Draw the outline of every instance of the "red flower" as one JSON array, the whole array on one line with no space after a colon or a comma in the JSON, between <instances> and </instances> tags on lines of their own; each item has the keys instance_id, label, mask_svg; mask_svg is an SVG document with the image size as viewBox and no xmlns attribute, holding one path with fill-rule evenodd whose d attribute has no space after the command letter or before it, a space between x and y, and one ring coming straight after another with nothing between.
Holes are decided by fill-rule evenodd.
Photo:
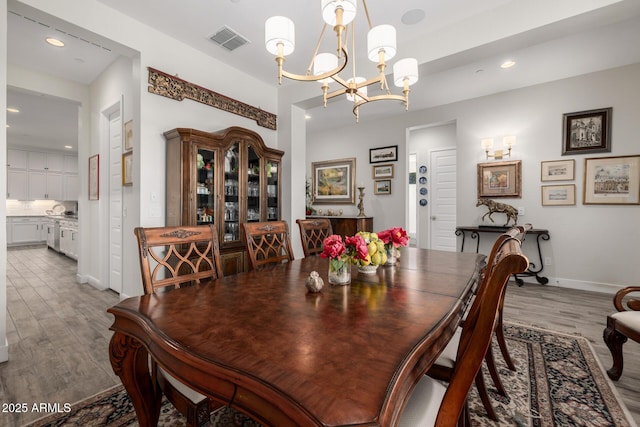
<instances>
[{"instance_id":1,"label":"red flower","mask_svg":"<svg viewBox=\"0 0 640 427\"><path fill-rule=\"evenodd\" d=\"M385 245L386 245L392 242L391 229L389 229L377 233L379 239L382 240Z\"/></svg>"},{"instance_id":2,"label":"red flower","mask_svg":"<svg viewBox=\"0 0 640 427\"><path fill-rule=\"evenodd\" d=\"M328 236L323 242L323 251L320 255L321 257L333 259L337 259L341 257L345 253L346 249L345 245L342 240L342 236L333 234L335 235Z\"/></svg>"},{"instance_id":3,"label":"red flower","mask_svg":"<svg viewBox=\"0 0 640 427\"><path fill-rule=\"evenodd\" d=\"M353 259L360 260L364 260L368 255L368 249L367 244L364 238L360 235L356 235L354 236L346 238L346 245L350 248L349 253Z\"/></svg>"},{"instance_id":4,"label":"red flower","mask_svg":"<svg viewBox=\"0 0 640 427\"><path fill-rule=\"evenodd\" d=\"M392 247L397 248L403 246L407 246L409 238L406 231L401 227L392 227L392 228L382 231L378 233L378 238L384 242L386 247L390 249Z\"/></svg>"}]
</instances>

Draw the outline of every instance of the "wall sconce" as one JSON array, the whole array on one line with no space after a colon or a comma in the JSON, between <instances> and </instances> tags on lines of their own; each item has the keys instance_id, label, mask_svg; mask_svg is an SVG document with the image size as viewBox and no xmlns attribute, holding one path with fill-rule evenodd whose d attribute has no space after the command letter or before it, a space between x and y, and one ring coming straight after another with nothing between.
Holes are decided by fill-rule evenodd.
<instances>
[{"instance_id":1,"label":"wall sconce","mask_svg":"<svg viewBox=\"0 0 640 427\"><path fill-rule=\"evenodd\" d=\"M503 137L503 146L507 148L506 155L503 150L494 150L493 154L489 154L489 149L493 147L493 138L486 138L481 140L481 146L485 151L487 159L492 158L497 159L501 159L505 156L510 157L512 148L516 143L516 136L511 135Z\"/></svg>"}]
</instances>

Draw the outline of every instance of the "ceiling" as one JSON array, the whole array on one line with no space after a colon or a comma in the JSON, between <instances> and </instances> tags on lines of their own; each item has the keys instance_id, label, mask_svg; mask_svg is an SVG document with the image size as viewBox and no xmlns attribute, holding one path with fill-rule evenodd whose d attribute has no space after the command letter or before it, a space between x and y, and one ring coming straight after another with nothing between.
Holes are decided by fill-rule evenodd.
<instances>
[{"instance_id":1,"label":"ceiling","mask_svg":"<svg viewBox=\"0 0 640 427\"><path fill-rule=\"evenodd\" d=\"M389 64L389 72L396 58L415 56L420 64L420 81L411 87L410 110L416 110L610 68L640 62L640 2L636 0L608 0L574 1L567 5L549 0L540 0L534 4L525 0L368 0L369 14L373 25L388 23L397 28L398 54ZM174 0L97 0L128 15L269 84L277 85L275 60L264 48L264 21L271 15L289 16L296 24L296 51L286 59L285 70L304 75L322 27L318 1L282 0L182 0L178 9ZM127 48L40 12L14 0L8 0L8 63L45 72L87 85L120 54L127 54ZM53 114L74 108L56 108L55 100L9 89L7 101L42 107L35 116L31 116L31 107L23 108L21 113L8 116L9 143L16 138L60 144L73 139L74 135L63 130L77 126L77 117L70 119L70 126L53 127L65 120ZM307 132L316 132L332 122L332 127L355 123L350 104L341 97L326 108L321 107L321 90L299 104L312 116L307 123ZM405 112L402 105L385 101L361 106L360 122ZM247 39L248 43L230 52L208 39L225 25ZM376 74L375 64L359 56L366 49L357 42L350 54L367 78ZM63 49L46 46L41 40L54 33L68 44ZM368 26L360 2L356 23L356 35ZM425 18L414 24L403 24L403 16L409 12L409 18L419 16L421 10ZM328 41L319 51L334 49L335 37L329 28ZM504 59L514 59L517 65L507 70L499 68ZM283 80L283 86L313 84ZM589 4L611 4L585 12ZM25 125L18 124L17 116L23 116ZM44 109L49 102L53 103L48 114Z\"/></svg>"}]
</instances>

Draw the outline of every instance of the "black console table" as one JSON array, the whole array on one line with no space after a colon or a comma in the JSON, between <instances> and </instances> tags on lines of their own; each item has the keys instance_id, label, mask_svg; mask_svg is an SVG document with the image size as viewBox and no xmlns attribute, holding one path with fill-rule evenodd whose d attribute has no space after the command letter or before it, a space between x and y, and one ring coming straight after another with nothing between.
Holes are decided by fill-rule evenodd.
<instances>
[{"instance_id":1,"label":"black console table","mask_svg":"<svg viewBox=\"0 0 640 427\"><path fill-rule=\"evenodd\" d=\"M523 280L519 276L534 276L539 284L548 284L548 278L540 275L543 269L543 259L541 249L540 240L549 240L550 236L548 230L544 229L533 229L526 231L525 240L527 235L536 235L536 244L538 255L540 261L539 266L530 260L529 267L527 271L518 275L514 275L516 282L519 286L523 286ZM481 233L495 233L500 234L506 232L511 227L483 226L472 226L464 227L456 227L455 235L462 236L461 250L459 251L464 252L466 233L469 233L470 239L476 239L476 254L479 250L480 238Z\"/></svg>"}]
</instances>

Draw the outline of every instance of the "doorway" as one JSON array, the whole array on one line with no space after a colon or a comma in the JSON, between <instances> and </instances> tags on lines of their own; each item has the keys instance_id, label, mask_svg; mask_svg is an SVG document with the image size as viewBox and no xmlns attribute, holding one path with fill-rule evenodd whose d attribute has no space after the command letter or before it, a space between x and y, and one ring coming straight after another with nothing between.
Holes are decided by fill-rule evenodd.
<instances>
[{"instance_id":1,"label":"doorway","mask_svg":"<svg viewBox=\"0 0 640 427\"><path fill-rule=\"evenodd\" d=\"M429 247L432 249L448 251L456 251L457 245L457 239L455 234L456 222L456 148L432 150L430 154L431 188L432 193L429 222L429 236L430 242Z\"/></svg>"},{"instance_id":2,"label":"doorway","mask_svg":"<svg viewBox=\"0 0 640 427\"><path fill-rule=\"evenodd\" d=\"M106 161L108 174L108 189L104 192L108 195L109 245L108 280L110 289L120 294L122 290L122 271L123 267L122 256L122 162L122 123L120 103L118 103L105 111L104 115L107 120L107 136L109 157Z\"/></svg>"}]
</instances>

